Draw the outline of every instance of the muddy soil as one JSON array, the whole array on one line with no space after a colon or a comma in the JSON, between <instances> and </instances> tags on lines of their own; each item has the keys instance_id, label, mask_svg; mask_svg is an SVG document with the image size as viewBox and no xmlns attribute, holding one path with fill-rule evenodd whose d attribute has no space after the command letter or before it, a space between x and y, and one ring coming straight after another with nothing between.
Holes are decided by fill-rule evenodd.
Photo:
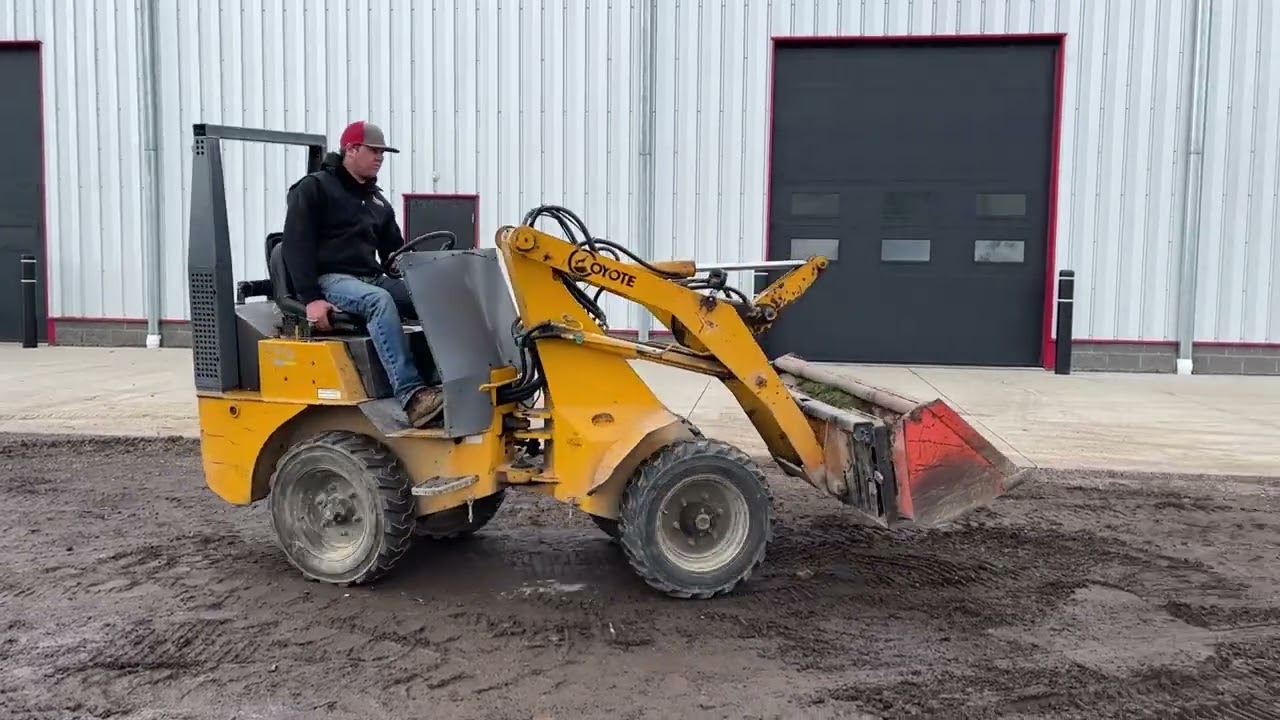
<instances>
[{"instance_id":1,"label":"muddy soil","mask_svg":"<svg viewBox=\"0 0 1280 720\"><path fill-rule=\"evenodd\" d=\"M400 574L370 589L343 589L303 581L274 546L265 507L227 507L203 486L195 443L184 440L0 437L0 527L7 546L0 563L0 718L486 718L1065 717L1069 718L1278 717L1280 713L1280 480L1042 474L995 505L944 531L896 533L857 527L836 506L794 481L771 474L780 509L777 532L762 574L735 596L711 602L670 601L651 592L629 572L619 550L585 517L543 500L513 497L481 535L461 543L420 543Z\"/></svg>"}]
</instances>

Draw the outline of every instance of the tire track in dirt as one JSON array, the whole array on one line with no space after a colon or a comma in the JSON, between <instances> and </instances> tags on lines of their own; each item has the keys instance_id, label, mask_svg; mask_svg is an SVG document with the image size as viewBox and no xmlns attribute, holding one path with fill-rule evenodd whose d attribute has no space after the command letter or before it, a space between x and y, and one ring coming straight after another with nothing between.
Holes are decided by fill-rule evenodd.
<instances>
[{"instance_id":1,"label":"tire track in dirt","mask_svg":"<svg viewBox=\"0 0 1280 720\"><path fill-rule=\"evenodd\" d=\"M118 601L142 600L162 594L179 605L193 607L216 607L244 589L242 568L261 562L262 546L249 547L217 534L189 534L173 538L170 543L140 543L138 539L117 538L91 544L81 543L73 550L37 555L32 558L38 572L27 569L4 572L0 580L0 602L17 601L47 605L61 603L90 604L108 596ZM24 559L22 554L14 554L4 561L4 567ZM85 565L95 568L93 573L84 573Z\"/></svg>"},{"instance_id":2,"label":"tire track in dirt","mask_svg":"<svg viewBox=\"0 0 1280 720\"><path fill-rule=\"evenodd\" d=\"M828 712L866 712L885 717L913 716L958 718L1001 717L1074 719L1078 720L1147 718L1164 720L1180 718L1275 718L1280 704L1275 657L1265 646L1276 644L1274 636L1245 645L1232 645L1197 665L1174 669L1153 669L1130 675L1118 676L1076 664L1062 663L1049 656L1018 658L1043 664L1012 664L1008 658L960 667L950 666L915 669L908 678L882 683L849 683L810 698L813 706ZM975 686L979 686L984 697L976 697Z\"/></svg>"},{"instance_id":3,"label":"tire track in dirt","mask_svg":"<svg viewBox=\"0 0 1280 720\"><path fill-rule=\"evenodd\" d=\"M190 441L0 437L0 503L25 510L0 517L0 531L14 540L0 560L0 716L222 718L238 714L288 718L382 717L430 709L432 717L785 717L833 715L987 717L1010 711L1017 717L1262 717L1275 710L1280 672L1280 540L1278 484L1162 484L1158 478L1107 483L1041 478L960 523L941 530L890 532L853 525L849 514L800 483L772 474L780 521L765 566L738 594L705 604L658 598L629 572L619 550L585 517L542 498L513 496L488 529L468 542L416 544L402 571L373 588L336 588L303 581L276 549L262 508L227 507L203 487L195 445Z\"/></svg>"}]
</instances>

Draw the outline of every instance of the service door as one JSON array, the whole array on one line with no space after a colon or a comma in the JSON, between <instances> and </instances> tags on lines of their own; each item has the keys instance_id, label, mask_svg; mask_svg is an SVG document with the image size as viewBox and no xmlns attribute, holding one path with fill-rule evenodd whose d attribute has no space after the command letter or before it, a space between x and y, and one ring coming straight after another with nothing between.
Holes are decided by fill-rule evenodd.
<instances>
[{"instance_id":1,"label":"service door","mask_svg":"<svg viewBox=\"0 0 1280 720\"><path fill-rule=\"evenodd\" d=\"M23 309L20 259L24 253L37 257L36 325L38 341L47 342L47 310L45 306L45 285L48 275L41 229L43 218L40 96L40 83L38 50L33 47L0 47L0 96L6 99L0 106L0 135L6 139L6 159L4 172L0 174L0 342L20 341L22 337Z\"/></svg>"},{"instance_id":2,"label":"service door","mask_svg":"<svg viewBox=\"0 0 1280 720\"><path fill-rule=\"evenodd\" d=\"M1020 366L1039 365L1042 335L1057 44L947 42L778 47L771 163L770 259L792 259L825 253L833 265L801 301L785 311L766 341L771 354L793 352L814 361Z\"/></svg>"},{"instance_id":3,"label":"service door","mask_svg":"<svg viewBox=\"0 0 1280 720\"><path fill-rule=\"evenodd\" d=\"M457 238L455 249L475 248L477 244L478 198L474 195L444 195L410 194L405 197L405 217L403 221L405 240L409 241L428 232L443 230L453 232ZM445 240L437 240L426 249L436 249Z\"/></svg>"}]
</instances>

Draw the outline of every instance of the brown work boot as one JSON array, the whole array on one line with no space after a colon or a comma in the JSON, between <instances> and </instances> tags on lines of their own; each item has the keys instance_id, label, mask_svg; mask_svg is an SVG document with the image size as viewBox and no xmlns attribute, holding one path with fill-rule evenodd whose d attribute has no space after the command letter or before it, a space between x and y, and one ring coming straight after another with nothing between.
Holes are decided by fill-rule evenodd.
<instances>
[{"instance_id":1,"label":"brown work boot","mask_svg":"<svg viewBox=\"0 0 1280 720\"><path fill-rule=\"evenodd\" d=\"M439 387L427 387L419 390L412 396L405 411L410 424L417 428L422 428L432 424L437 418L441 417L444 405L443 389Z\"/></svg>"}]
</instances>

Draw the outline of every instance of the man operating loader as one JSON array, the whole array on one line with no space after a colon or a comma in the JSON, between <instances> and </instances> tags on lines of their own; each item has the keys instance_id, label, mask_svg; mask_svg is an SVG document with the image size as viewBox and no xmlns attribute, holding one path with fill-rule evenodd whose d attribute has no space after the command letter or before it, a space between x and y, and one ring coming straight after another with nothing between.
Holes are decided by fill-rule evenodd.
<instances>
[{"instance_id":1,"label":"man operating loader","mask_svg":"<svg viewBox=\"0 0 1280 720\"><path fill-rule=\"evenodd\" d=\"M438 418L443 408L442 388L426 386L415 364L402 325L402 316L416 317L408 289L402 280L388 276L380 260L402 245L403 240L393 209L375 182L386 152L399 153L398 149L388 146L381 128L361 120L348 125L341 135L338 152L328 153L319 171L304 176L289 188L283 235L283 252L293 288L299 300L306 305L307 319L321 331L330 330L330 313L335 309L362 318L398 399L411 425L422 428Z\"/></svg>"}]
</instances>

